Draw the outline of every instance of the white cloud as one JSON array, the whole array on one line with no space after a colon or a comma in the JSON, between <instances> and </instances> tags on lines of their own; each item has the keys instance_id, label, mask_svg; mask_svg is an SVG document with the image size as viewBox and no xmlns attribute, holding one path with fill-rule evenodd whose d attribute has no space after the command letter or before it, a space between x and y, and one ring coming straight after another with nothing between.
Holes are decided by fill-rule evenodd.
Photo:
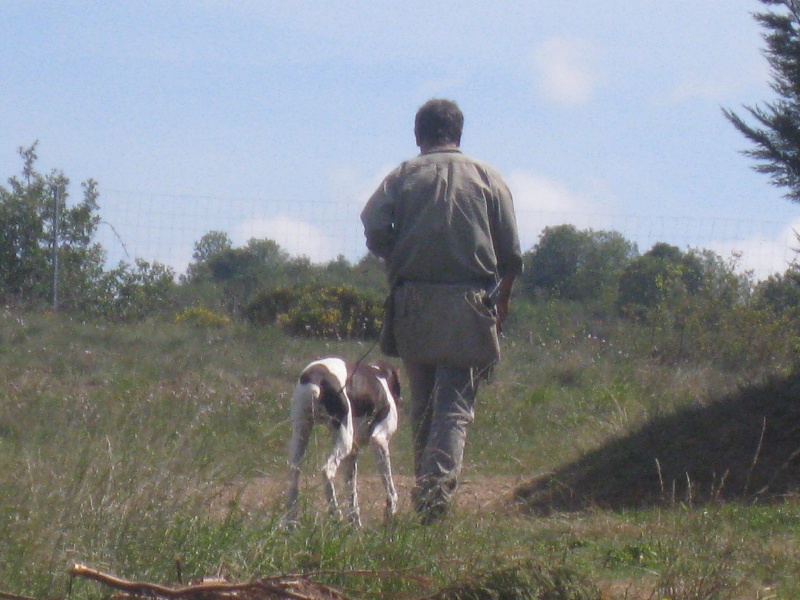
<instances>
[{"instance_id":1,"label":"white cloud","mask_svg":"<svg viewBox=\"0 0 800 600\"><path fill-rule=\"evenodd\" d=\"M330 195L333 201L357 210L359 214L364 205L386 176L395 166L386 164L375 173L367 175L352 166L338 166L328 175Z\"/></svg>"},{"instance_id":2,"label":"white cloud","mask_svg":"<svg viewBox=\"0 0 800 600\"><path fill-rule=\"evenodd\" d=\"M242 244L252 238L273 240L285 251L294 256L306 256L313 262L326 262L333 259L338 255L338 251L319 227L306 221L284 216L277 217L256 219L242 223L237 229L233 240L236 246Z\"/></svg>"},{"instance_id":3,"label":"white cloud","mask_svg":"<svg viewBox=\"0 0 800 600\"><path fill-rule=\"evenodd\" d=\"M766 76L760 77L760 71L758 76L745 74L731 75L720 74L716 75L698 75L685 78L677 83L668 94L666 99L668 103L680 103L693 100L700 100L718 103L727 101L736 100L749 89L756 87L766 81Z\"/></svg>"},{"instance_id":4,"label":"white cloud","mask_svg":"<svg viewBox=\"0 0 800 600\"><path fill-rule=\"evenodd\" d=\"M413 97L419 98L419 104L431 98L448 96L453 94L455 90L462 86L467 79L464 75L455 76L451 75L440 79L426 80L421 82L414 91Z\"/></svg>"},{"instance_id":5,"label":"white cloud","mask_svg":"<svg viewBox=\"0 0 800 600\"><path fill-rule=\"evenodd\" d=\"M670 104L696 100L718 103L727 102L739 102L755 93L759 98L769 91L767 84L772 75L768 63L757 52L737 62L719 60L712 63L692 61L687 64L679 63L684 66L677 70L672 87L666 91L665 97L659 98Z\"/></svg>"},{"instance_id":6,"label":"white cloud","mask_svg":"<svg viewBox=\"0 0 800 600\"><path fill-rule=\"evenodd\" d=\"M718 102L727 98L738 88L737 83L731 80L726 81L721 79L703 79L701 80L686 80L681 82L674 86L669 95L669 99L670 103L679 103L696 99L712 101Z\"/></svg>"},{"instance_id":7,"label":"white cloud","mask_svg":"<svg viewBox=\"0 0 800 600\"><path fill-rule=\"evenodd\" d=\"M514 197L515 209L520 235L520 240L523 251L527 251L536 244L543 229L548 226L555 226L569 223L574 225L579 229L603 229L608 227L607 216L598 215L598 208L587 194L573 190L561 182L544 176L523 171L511 172L506 179Z\"/></svg>"},{"instance_id":8,"label":"white cloud","mask_svg":"<svg viewBox=\"0 0 800 600\"><path fill-rule=\"evenodd\" d=\"M591 46L583 40L563 37L552 37L535 49L531 58L543 94L548 100L575 105L581 105L589 101L594 90L598 86L599 80Z\"/></svg>"},{"instance_id":9,"label":"white cloud","mask_svg":"<svg viewBox=\"0 0 800 600\"><path fill-rule=\"evenodd\" d=\"M796 232L800 232L800 218L787 226L773 238L762 235L757 235L738 240L713 241L704 245L724 258L730 258L735 254L740 255L738 268L740 272L752 271L755 279L760 280L776 273L784 273L792 262L796 259L796 250L800 245Z\"/></svg>"},{"instance_id":10,"label":"white cloud","mask_svg":"<svg viewBox=\"0 0 800 600\"><path fill-rule=\"evenodd\" d=\"M327 190L330 197L319 203L304 203L304 207L314 206L313 213L298 209L298 213L291 216L282 214L271 217L261 217L249 219L238 224L232 234L232 240L236 246L245 245L251 238L272 240L293 257L305 256L315 263L325 263L342 255L353 263L367 253L360 218L360 213L365 203L392 167L386 166L370 176L353 167L340 165L331 170L327 178Z\"/></svg>"}]
</instances>

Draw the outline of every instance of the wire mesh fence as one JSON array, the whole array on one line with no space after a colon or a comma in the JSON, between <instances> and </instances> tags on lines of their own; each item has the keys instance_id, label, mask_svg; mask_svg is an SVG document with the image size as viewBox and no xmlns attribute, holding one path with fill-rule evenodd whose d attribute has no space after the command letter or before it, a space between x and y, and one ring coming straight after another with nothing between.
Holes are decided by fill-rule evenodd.
<instances>
[{"instance_id":1,"label":"wire mesh fence","mask_svg":"<svg viewBox=\"0 0 800 600\"><path fill-rule=\"evenodd\" d=\"M98 240L106 250L108 265L115 266L120 260L131 264L137 259L164 263L182 275L192 259L195 244L209 231L225 232L235 246L243 246L250 238L274 240L291 256L306 256L314 263L322 263L342 257L354 263L367 254L359 215L362 207L360 201L345 202L189 195L166 195L141 192L105 192L100 201L101 224L98 230ZM523 252L535 246L544 227L571 224L580 229L615 231L637 245L639 252L645 252L658 242L668 243L683 249L696 248L712 250L725 259L735 260L739 271L752 271L757 279L784 272L795 259L799 244L795 231L800 225L777 220L757 220L729 217L709 218L681 215L587 214L517 209Z\"/></svg>"}]
</instances>

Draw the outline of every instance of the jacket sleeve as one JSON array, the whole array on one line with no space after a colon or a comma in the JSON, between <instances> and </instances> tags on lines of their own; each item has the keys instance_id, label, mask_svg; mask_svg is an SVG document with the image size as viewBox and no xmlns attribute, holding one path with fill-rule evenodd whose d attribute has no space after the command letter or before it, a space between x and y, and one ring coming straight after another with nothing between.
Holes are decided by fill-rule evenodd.
<instances>
[{"instance_id":1,"label":"jacket sleeve","mask_svg":"<svg viewBox=\"0 0 800 600\"><path fill-rule=\"evenodd\" d=\"M523 269L523 262L513 201L511 193L504 182L498 178L495 191L497 200L492 229L499 274L501 277L510 276L517 276L521 274Z\"/></svg>"},{"instance_id":2,"label":"jacket sleeve","mask_svg":"<svg viewBox=\"0 0 800 600\"><path fill-rule=\"evenodd\" d=\"M361 214L361 220L364 227L367 248L373 253L379 257L386 259L394 247L395 242L394 219L394 209L390 181L390 177L387 177L373 194L366 204Z\"/></svg>"}]
</instances>

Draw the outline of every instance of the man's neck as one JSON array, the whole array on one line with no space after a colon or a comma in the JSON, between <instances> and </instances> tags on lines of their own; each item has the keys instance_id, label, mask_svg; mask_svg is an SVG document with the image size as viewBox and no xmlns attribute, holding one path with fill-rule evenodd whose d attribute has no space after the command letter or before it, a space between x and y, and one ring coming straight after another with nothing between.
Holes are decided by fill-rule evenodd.
<instances>
[{"instance_id":1,"label":"man's neck","mask_svg":"<svg viewBox=\"0 0 800 600\"><path fill-rule=\"evenodd\" d=\"M439 144L423 144L419 146L420 148L421 154L426 154L439 151L450 151L459 150L459 145L455 143L451 142Z\"/></svg>"}]
</instances>

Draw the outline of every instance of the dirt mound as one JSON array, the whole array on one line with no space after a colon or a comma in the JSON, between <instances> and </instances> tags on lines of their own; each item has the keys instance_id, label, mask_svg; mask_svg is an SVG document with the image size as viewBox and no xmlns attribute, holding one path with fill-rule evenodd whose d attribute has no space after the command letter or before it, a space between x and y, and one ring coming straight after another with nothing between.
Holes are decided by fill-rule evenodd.
<instances>
[{"instance_id":1,"label":"dirt mound","mask_svg":"<svg viewBox=\"0 0 800 600\"><path fill-rule=\"evenodd\" d=\"M745 388L735 395L650 421L637 432L608 444L549 475L532 480L518 487L514 494L514 502L524 510L539 514L561 511L572 511L595 507L609 509L638 508L661 504L679 502L695 505L713 501L743 499L750 501L775 499L795 494L800 484L800 373L784 378L773 378L760 384Z\"/></svg>"}]
</instances>

